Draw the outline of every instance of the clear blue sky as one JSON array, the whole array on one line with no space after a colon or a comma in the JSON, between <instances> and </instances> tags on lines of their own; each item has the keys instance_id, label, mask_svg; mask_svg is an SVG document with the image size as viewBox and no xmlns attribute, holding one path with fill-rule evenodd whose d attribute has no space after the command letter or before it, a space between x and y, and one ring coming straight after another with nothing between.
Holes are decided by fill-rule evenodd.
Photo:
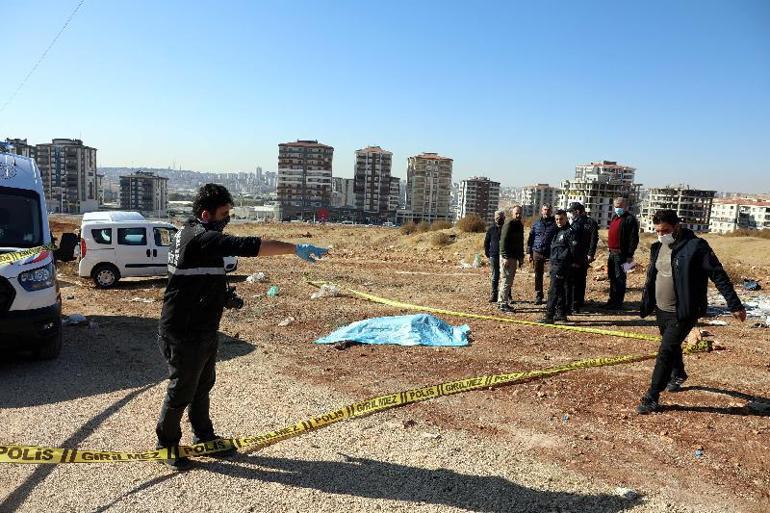
<instances>
[{"instance_id":1,"label":"clear blue sky","mask_svg":"<svg viewBox=\"0 0 770 513\"><path fill-rule=\"evenodd\" d=\"M30 80L0 116L0 137L23 137L39 143L55 137L80 137L97 148L99 165L169 166L173 161L187 169L228 171L277 168L277 143L310 137L335 147L334 175L352 176L353 150L374 143L394 151L394 175L405 177L407 156L429 150L454 158L455 180L481 173L510 185L557 181L572 175L575 164L600 159L616 160L637 167L638 181L652 187L677 182L723 190L770 191L770 1L488 1L329 1L307 2L88 0ZM0 106L10 96L76 5L76 0L4 0L0 6L5 67L0 85Z\"/></svg>"}]
</instances>

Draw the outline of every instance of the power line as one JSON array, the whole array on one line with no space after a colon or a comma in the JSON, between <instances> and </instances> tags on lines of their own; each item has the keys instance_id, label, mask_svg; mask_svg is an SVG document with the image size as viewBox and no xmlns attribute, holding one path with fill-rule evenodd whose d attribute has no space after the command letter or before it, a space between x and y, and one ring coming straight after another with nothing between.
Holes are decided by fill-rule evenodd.
<instances>
[{"instance_id":1,"label":"power line","mask_svg":"<svg viewBox=\"0 0 770 513\"><path fill-rule=\"evenodd\" d=\"M80 0L59 31L48 46L41 55L24 78L16 89L2 106L0 106L0 113L10 104L27 82L30 77L36 70L67 27L84 2L86 0Z\"/></svg>"}]
</instances>

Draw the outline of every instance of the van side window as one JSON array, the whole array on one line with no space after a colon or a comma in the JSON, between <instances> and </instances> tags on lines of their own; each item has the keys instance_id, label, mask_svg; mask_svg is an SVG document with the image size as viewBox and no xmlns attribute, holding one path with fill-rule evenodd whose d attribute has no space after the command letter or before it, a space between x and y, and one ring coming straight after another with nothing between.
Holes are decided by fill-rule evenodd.
<instances>
[{"instance_id":1,"label":"van side window","mask_svg":"<svg viewBox=\"0 0 770 513\"><path fill-rule=\"evenodd\" d=\"M170 246L173 238L177 230L163 227L160 228L156 227L153 229L154 235L155 245L159 247L163 247Z\"/></svg>"},{"instance_id":2,"label":"van side window","mask_svg":"<svg viewBox=\"0 0 770 513\"><path fill-rule=\"evenodd\" d=\"M118 244L135 246L140 245L147 245L146 232L145 227L138 227L136 228L117 228L117 236Z\"/></svg>"},{"instance_id":3,"label":"van side window","mask_svg":"<svg viewBox=\"0 0 770 513\"><path fill-rule=\"evenodd\" d=\"M92 229L91 232L93 238L96 243L103 244L112 244L112 228L101 228L99 229Z\"/></svg>"}]
</instances>

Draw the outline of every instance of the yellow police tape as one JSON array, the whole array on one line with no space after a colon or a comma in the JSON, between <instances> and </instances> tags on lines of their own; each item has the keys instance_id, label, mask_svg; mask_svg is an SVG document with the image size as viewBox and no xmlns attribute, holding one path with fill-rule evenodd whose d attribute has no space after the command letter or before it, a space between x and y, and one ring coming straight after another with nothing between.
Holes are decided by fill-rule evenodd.
<instances>
[{"instance_id":1,"label":"yellow police tape","mask_svg":"<svg viewBox=\"0 0 770 513\"><path fill-rule=\"evenodd\" d=\"M5 264L14 262L45 251L55 249L55 244L48 244L46 245L40 246L8 253L0 254L0 264Z\"/></svg>"},{"instance_id":2,"label":"yellow police tape","mask_svg":"<svg viewBox=\"0 0 770 513\"><path fill-rule=\"evenodd\" d=\"M376 303L388 305L398 308L435 313L450 316L483 320L490 320L514 324L543 327L582 333L589 333L633 339L652 341L660 341L659 336L623 331L558 324L548 324L532 321L507 317L460 312L429 307L396 301L348 288L340 287L349 293ZM333 285L329 282L319 281L307 281L311 285L319 287L325 284Z\"/></svg>"},{"instance_id":3,"label":"yellow police tape","mask_svg":"<svg viewBox=\"0 0 770 513\"><path fill-rule=\"evenodd\" d=\"M91 463L121 462L162 460L178 456L202 456L234 448L248 452L264 448L281 441L314 431L348 419L356 418L398 407L460 393L549 377L576 370L618 365L656 358L656 353L583 359L544 369L471 377L374 397L342 407L296 423L279 430L249 437L223 439L204 444L140 452L96 451L32 446L0 445L0 463L35 464ZM710 342L703 340L684 348L686 354L712 351Z\"/></svg>"}]
</instances>

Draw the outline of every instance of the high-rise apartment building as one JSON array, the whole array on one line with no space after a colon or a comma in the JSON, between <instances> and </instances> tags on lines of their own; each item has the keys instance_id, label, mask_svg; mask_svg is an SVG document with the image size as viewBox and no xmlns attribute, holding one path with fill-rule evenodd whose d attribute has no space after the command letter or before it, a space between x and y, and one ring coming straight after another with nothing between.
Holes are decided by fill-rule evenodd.
<instances>
[{"instance_id":1,"label":"high-rise apartment building","mask_svg":"<svg viewBox=\"0 0 770 513\"><path fill-rule=\"evenodd\" d=\"M685 185L678 185L659 188L652 188L648 190L645 200L641 202L640 225L643 232L654 232L653 216L658 210L669 209L676 211L684 226L696 232L703 232L708 231L713 201L716 191L712 191L692 189Z\"/></svg>"},{"instance_id":2,"label":"high-rise apartment building","mask_svg":"<svg viewBox=\"0 0 770 513\"><path fill-rule=\"evenodd\" d=\"M432 222L436 220L452 220L450 213L450 199L452 187L452 170L453 160L434 153L423 153L408 158L407 177L407 209L412 218L417 222L421 221Z\"/></svg>"},{"instance_id":3,"label":"high-rise apartment building","mask_svg":"<svg viewBox=\"0 0 770 513\"><path fill-rule=\"evenodd\" d=\"M332 177L332 188L331 207L356 207L356 197L354 191L354 179L341 177Z\"/></svg>"},{"instance_id":4,"label":"high-rise apartment building","mask_svg":"<svg viewBox=\"0 0 770 513\"><path fill-rule=\"evenodd\" d=\"M168 208L168 178L155 175L153 172L137 171L131 175L120 176L120 209L138 211L150 217L166 217Z\"/></svg>"},{"instance_id":5,"label":"high-rise apartment building","mask_svg":"<svg viewBox=\"0 0 770 513\"><path fill-rule=\"evenodd\" d=\"M613 201L614 197L623 197L627 199L629 211L636 212L636 205L640 184L634 184L635 168L618 164L613 161L600 161L576 166L574 180L564 180L561 184L562 191L559 197L558 207L566 209L573 202L579 202L583 204L589 214L598 224L600 228L608 227L614 211Z\"/></svg>"},{"instance_id":6,"label":"high-rise apartment building","mask_svg":"<svg viewBox=\"0 0 770 513\"><path fill-rule=\"evenodd\" d=\"M354 175L354 191L356 208L362 210L366 218L384 219L388 218L391 179L392 152L385 150L378 146L371 146L355 151L356 157Z\"/></svg>"},{"instance_id":7,"label":"high-rise apartment building","mask_svg":"<svg viewBox=\"0 0 770 513\"><path fill-rule=\"evenodd\" d=\"M80 214L97 210L99 205L98 179L96 175L97 168L96 155L97 149L85 146L81 140L75 139L58 138L49 143L40 144L36 145L36 161L41 173L48 206L53 212Z\"/></svg>"},{"instance_id":8,"label":"high-rise apartment building","mask_svg":"<svg viewBox=\"0 0 770 513\"><path fill-rule=\"evenodd\" d=\"M733 197L724 199L717 199L713 201L709 227L710 231L716 233L729 233L739 229L770 229L770 201L760 198L748 198Z\"/></svg>"},{"instance_id":9,"label":"high-rise apartment building","mask_svg":"<svg viewBox=\"0 0 770 513\"><path fill-rule=\"evenodd\" d=\"M546 184L536 184L522 187L516 191L516 198L522 209L522 218L528 218L538 214L543 204L548 204L556 207L559 200L560 189Z\"/></svg>"},{"instance_id":10,"label":"high-rise apartment building","mask_svg":"<svg viewBox=\"0 0 770 513\"><path fill-rule=\"evenodd\" d=\"M399 208L401 204L400 200L401 190L401 179L397 177L391 176L390 181L389 199L388 206L388 211L391 218Z\"/></svg>"},{"instance_id":11,"label":"high-rise apartment building","mask_svg":"<svg viewBox=\"0 0 770 513\"><path fill-rule=\"evenodd\" d=\"M331 205L332 187L332 169L333 147L319 143L315 140L299 140L292 142L279 144L277 191L277 196L281 209L282 220L297 219L313 219L321 209L327 208Z\"/></svg>"},{"instance_id":12,"label":"high-rise apartment building","mask_svg":"<svg viewBox=\"0 0 770 513\"><path fill-rule=\"evenodd\" d=\"M36 158L36 146L28 144L27 139L14 138L16 139L6 138L5 143L0 143L1 149L10 153L34 159Z\"/></svg>"},{"instance_id":13,"label":"high-rise apartment building","mask_svg":"<svg viewBox=\"0 0 770 513\"><path fill-rule=\"evenodd\" d=\"M472 214L477 215L489 225L494 221L494 214L498 207L500 196L500 183L493 181L486 177L471 177L471 178L461 181L459 187L458 199L457 220Z\"/></svg>"}]
</instances>

